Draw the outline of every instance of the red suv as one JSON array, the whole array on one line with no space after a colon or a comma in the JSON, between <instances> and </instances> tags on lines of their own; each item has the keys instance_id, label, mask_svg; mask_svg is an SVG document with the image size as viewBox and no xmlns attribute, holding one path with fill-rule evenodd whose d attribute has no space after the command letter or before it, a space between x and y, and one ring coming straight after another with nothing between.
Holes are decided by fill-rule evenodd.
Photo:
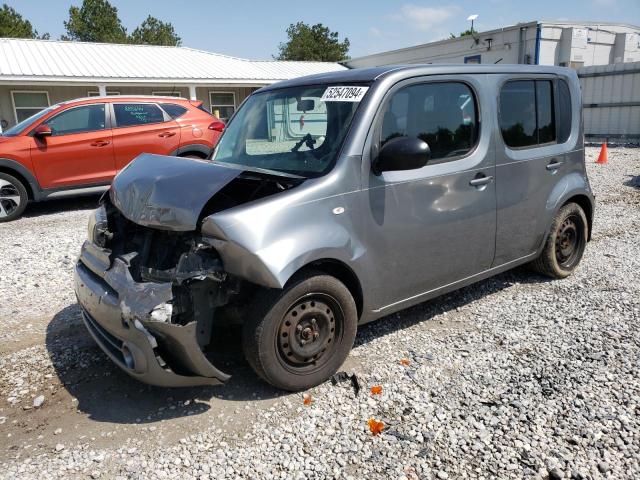
<instances>
[{"instance_id":1,"label":"red suv","mask_svg":"<svg viewBox=\"0 0 640 480\"><path fill-rule=\"evenodd\" d=\"M106 189L115 175L140 153L145 153L203 158L209 157L225 124L202 108L202 102L172 97L113 96L109 97L92 97L56 104L30 117L4 132L0 139L0 222L13 220L21 215L29 201L37 201L69 195L91 193Z\"/></svg>"}]
</instances>

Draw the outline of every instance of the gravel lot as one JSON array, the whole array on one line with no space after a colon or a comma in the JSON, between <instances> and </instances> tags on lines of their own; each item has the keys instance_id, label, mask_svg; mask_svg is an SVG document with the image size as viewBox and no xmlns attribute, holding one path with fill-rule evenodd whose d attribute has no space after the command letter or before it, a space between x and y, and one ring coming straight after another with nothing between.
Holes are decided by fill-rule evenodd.
<instances>
[{"instance_id":1,"label":"gravel lot","mask_svg":"<svg viewBox=\"0 0 640 480\"><path fill-rule=\"evenodd\" d=\"M85 231L86 217L96 197L29 207L29 216L13 223L0 225L0 272L0 399L0 475L9 478L391 478L405 479L506 478L640 478L640 149L609 149L609 165L594 165L598 149L587 148L589 176L598 199L593 237L577 274L563 281L549 281L520 268L361 328L353 352L343 369L358 376L363 389L357 397L349 384L325 384L311 390L312 405L304 405L302 395L279 393L259 382L236 351L239 341L236 331L222 337L220 359L235 375L227 386L213 388L169 390L143 386L117 370L93 344L81 326L71 287L71 270ZM370 417L385 423L384 433L373 437L366 424ZM368 388L382 384L382 394L373 396Z\"/></svg>"}]
</instances>

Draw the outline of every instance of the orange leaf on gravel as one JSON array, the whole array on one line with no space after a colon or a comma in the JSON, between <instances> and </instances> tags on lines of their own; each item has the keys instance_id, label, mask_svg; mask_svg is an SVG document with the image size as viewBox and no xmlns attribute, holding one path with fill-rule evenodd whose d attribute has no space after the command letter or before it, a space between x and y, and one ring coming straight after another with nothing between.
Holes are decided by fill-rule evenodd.
<instances>
[{"instance_id":1,"label":"orange leaf on gravel","mask_svg":"<svg viewBox=\"0 0 640 480\"><path fill-rule=\"evenodd\" d=\"M377 395L381 394L383 389L382 385L371 386L371 392L373 395Z\"/></svg>"},{"instance_id":2,"label":"orange leaf on gravel","mask_svg":"<svg viewBox=\"0 0 640 480\"><path fill-rule=\"evenodd\" d=\"M368 425L371 432L374 436L378 435L382 432L385 427L385 425L382 421L378 421L372 418L371 417L368 421Z\"/></svg>"},{"instance_id":3,"label":"orange leaf on gravel","mask_svg":"<svg viewBox=\"0 0 640 480\"><path fill-rule=\"evenodd\" d=\"M406 358L402 358L400 361L400 364L404 366L408 366L410 364L410 360Z\"/></svg>"},{"instance_id":4,"label":"orange leaf on gravel","mask_svg":"<svg viewBox=\"0 0 640 480\"><path fill-rule=\"evenodd\" d=\"M312 404L313 400L310 394L303 394L303 404L308 406Z\"/></svg>"}]
</instances>

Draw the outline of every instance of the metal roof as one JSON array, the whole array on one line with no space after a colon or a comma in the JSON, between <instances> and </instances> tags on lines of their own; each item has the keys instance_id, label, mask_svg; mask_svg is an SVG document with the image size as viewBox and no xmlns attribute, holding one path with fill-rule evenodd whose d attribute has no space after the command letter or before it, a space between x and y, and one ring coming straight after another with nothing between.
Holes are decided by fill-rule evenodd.
<instances>
[{"instance_id":1,"label":"metal roof","mask_svg":"<svg viewBox=\"0 0 640 480\"><path fill-rule=\"evenodd\" d=\"M346 69L338 63L283 61L254 61L183 47L172 47L40 40L0 38L0 81L36 81L93 82L107 83L116 82L195 83L270 83L300 76Z\"/></svg>"}]
</instances>

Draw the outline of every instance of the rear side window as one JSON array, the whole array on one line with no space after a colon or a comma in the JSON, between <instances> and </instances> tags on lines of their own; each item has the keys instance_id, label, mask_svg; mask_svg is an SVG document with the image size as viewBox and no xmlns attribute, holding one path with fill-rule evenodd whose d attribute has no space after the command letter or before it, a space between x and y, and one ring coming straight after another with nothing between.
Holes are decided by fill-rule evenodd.
<instances>
[{"instance_id":1,"label":"rear side window","mask_svg":"<svg viewBox=\"0 0 640 480\"><path fill-rule=\"evenodd\" d=\"M177 118L183 115L187 112L187 108L180 105L174 104L161 104L162 109L173 119Z\"/></svg>"},{"instance_id":2,"label":"rear side window","mask_svg":"<svg viewBox=\"0 0 640 480\"><path fill-rule=\"evenodd\" d=\"M560 79L558 82L558 116L559 114L558 123L558 142L563 143L567 141L571 133L572 117L571 96L569 87L565 80Z\"/></svg>"},{"instance_id":3,"label":"rear side window","mask_svg":"<svg viewBox=\"0 0 640 480\"><path fill-rule=\"evenodd\" d=\"M552 82L547 80L519 80L507 82L502 88L500 95L500 127L505 144L510 147L517 148L528 147L555 142L556 137L555 114Z\"/></svg>"},{"instance_id":4,"label":"rear side window","mask_svg":"<svg viewBox=\"0 0 640 480\"><path fill-rule=\"evenodd\" d=\"M407 86L397 91L388 104L383 120L380 139L382 145L393 138L407 136L420 138L430 146L432 160L452 158L464 155L474 148L478 135L477 109L475 97L469 86L459 82L435 82Z\"/></svg>"},{"instance_id":5,"label":"rear side window","mask_svg":"<svg viewBox=\"0 0 640 480\"><path fill-rule=\"evenodd\" d=\"M64 111L53 117L46 122L51 129L54 136L85 132L96 131L105 129L105 104L92 104L73 108Z\"/></svg>"},{"instance_id":6,"label":"rear side window","mask_svg":"<svg viewBox=\"0 0 640 480\"><path fill-rule=\"evenodd\" d=\"M113 104L117 126L122 127L148 124L164 122L164 116L162 111L156 104L137 104L131 103L119 104Z\"/></svg>"}]
</instances>

